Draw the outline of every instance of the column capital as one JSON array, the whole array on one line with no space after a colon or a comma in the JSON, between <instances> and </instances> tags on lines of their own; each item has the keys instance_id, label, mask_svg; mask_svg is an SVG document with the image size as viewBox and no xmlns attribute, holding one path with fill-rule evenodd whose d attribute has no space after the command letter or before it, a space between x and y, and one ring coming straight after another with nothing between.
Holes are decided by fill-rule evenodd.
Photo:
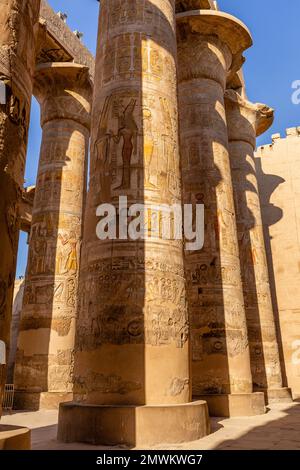
<instances>
[{"instance_id":1,"label":"column capital","mask_svg":"<svg viewBox=\"0 0 300 470\"><path fill-rule=\"evenodd\" d=\"M197 44L191 44L191 39L197 37L197 35L208 40L222 50L226 63L224 65L225 69L228 74L236 73L241 67L244 61L242 54L247 49L252 46L253 42L250 32L243 22L231 15L217 10L194 10L176 14L178 35L181 45L185 42L190 46L189 60L193 62L193 69L195 69L195 61L191 55L197 55ZM209 61L204 68L202 59L197 70L192 71L203 78L212 78L211 73L207 73L207 68L212 68L218 67L218 64L213 64L209 67ZM203 50L199 50L203 57Z\"/></svg>"},{"instance_id":2,"label":"column capital","mask_svg":"<svg viewBox=\"0 0 300 470\"><path fill-rule=\"evenodd\" d=\"M88 67L73 63L45 63L37 66L34 78L34 94L41 106L41 123L42 127L47 122L56 119L71 119L90 129L90 117L93 85L90 80Z\"/></svg>"},{"instance_id":3,"label":"column capital","mask_svg":"<svg viewBox=\"0 0 300 470\"><path fill-rule=\"evenodd\" d=\"M255 147L255 139L269 129L273 123L274 119L274 109L262 103L252 103L233 90L226 90L225 95L225 101L228 125L229 136L229 140L243 140L248 141Z\"/></svg>"}]
</instances>

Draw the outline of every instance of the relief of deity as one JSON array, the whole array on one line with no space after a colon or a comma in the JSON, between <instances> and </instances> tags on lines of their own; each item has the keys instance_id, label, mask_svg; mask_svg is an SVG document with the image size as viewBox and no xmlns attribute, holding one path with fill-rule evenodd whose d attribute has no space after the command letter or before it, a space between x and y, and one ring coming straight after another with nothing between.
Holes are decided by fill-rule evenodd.
<instances>
[{"instance_id":1,"label":"relief of deity","mask_svg":"<svg viewBox=\"0 0 300 470\"><path fill-rule=\"evenodd\" d=\"M130 189L131 160L133 154L137 154L137 140L138 128L133 115L136 104L136 99L131 99L129 103L125 108L122 113L118 115L118 131L117 135L110 134L116 144L118 144L122 139L123 143L122 148L122 160L123 164L122 175L122 182L118 189Z\"/></svg>"},{"instance_id":2,"label":"relief of deity","mask_svg":"<svg viewBox=\"0 0 300 470\"><path fill-rule=\"evenodd\" d=\"M69 236L59 233L58 235L56 251L56 267L55 272L58 274L64 274L68 273L73 274L77 272L78 266L78 250L77 246L78 244L78 240L75 233L71 232Z\"/></svg>"},{"instance_id":3,"label":"relief of deity","mask_svg":"<svg viewBox=\"0 0 300 470\"><path fill-rule=\"evenodd\" d=\"M137 99L132 97L127 105L124 105L122 99L114 101L109 97L105 102L100 120L97 137L95 142L96 168L95 174L101 174L101 180L100 188L103 199L109 198L113 181L112 171L112 144L119 146L120 142L122 145L121 155L122 159L122 176L121 183L117 189L130 189L131 181L131 163L133 155L137 155L137 149L138 127L134 116L134 112L136 108ZM114 126L116 121L116 133L110 127Z\"/></svg>"}]
</instances>

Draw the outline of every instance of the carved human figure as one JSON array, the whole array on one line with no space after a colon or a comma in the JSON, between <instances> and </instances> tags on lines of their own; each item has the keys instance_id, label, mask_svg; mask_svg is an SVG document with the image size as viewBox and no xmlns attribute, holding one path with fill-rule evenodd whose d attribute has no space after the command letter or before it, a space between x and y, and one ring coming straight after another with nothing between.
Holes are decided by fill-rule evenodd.
<instances>
[{"instance_id":1,"label":"carved human figure","mask_svg":"<svg viewBox=\"0 0 300 470\"><path fill-rule=\"evenodd\" d=\"M29 263L25 280L25 296L22 314L15 371L18 407L22 409L34 409L58 406L59 402L72 398L72 381L74 340L77 309L77 290L83 209L86 187L86 173L89 137L90 111L92 88L87 67L75 64L55 63L38 66L35 76L35 94L41 106L41 119L43 132L37 183L33 211L32 229L29 244ZM46 158L50 149L54 149L50 159ZM45 205L45 193L50 188Z\"/></svg>"},{"instance_id":2,"label":"carved human figure","mask_svg":"<svg viewBox=\"0 0 300 470\"><path fill-rule=\"evenodd\" d=\"M123 112L118 116L118 120L119 126L117 135L112 135L114 142L118 144L122 138L123 143L122 148L122 161L123 165L122 174L122 181L121 185L119 189L130 189L131 159L133 154L136 154L137 150L137 138L138 128L133 115L136 104L136 99L131 99L129 103L125 108Z\"/></svg>"},{"instance_id":3,"label":"carved human figure","mask_svg":"<svg viewBox=\"0 0 300 470\"><path fill-rule=\"evenodd\" d=\"M177 118L175 0L102 0L100 14L92 124L92 146L90 182L85 218L80 271L79 305L74 363L75 404L60 407L59 436L62 440L76 439L85 441L90 438L95 442L123 442L136 444L137 439L158 439L144 412L150 416L161 408L168 413L168 420L162 419L163 413L155 420L164 438L168 440L170 420L177 427L178 419L183 421L179 433L188 441L194 432L206 432L206 420L202 421L205 404L194 403L195 408L190 409L189 346L189 331L185 295L182 243L177 240L169 240L127 237L99 240L95 232L98 222L97 209L101 203L112 204L118 209L119 197L126 195L131 204L181 204ZM104 425L103 429L91 429L86 433L81 425L74 425L80 417L87 424L92 409ZM122 413L126 413L128 426L121 431ZM179 418L179 411L186 408L190 410ZM106 424L114 422L110 432ZM129 429L135 429L133 436Z\"/></svg>"}]
</instances>

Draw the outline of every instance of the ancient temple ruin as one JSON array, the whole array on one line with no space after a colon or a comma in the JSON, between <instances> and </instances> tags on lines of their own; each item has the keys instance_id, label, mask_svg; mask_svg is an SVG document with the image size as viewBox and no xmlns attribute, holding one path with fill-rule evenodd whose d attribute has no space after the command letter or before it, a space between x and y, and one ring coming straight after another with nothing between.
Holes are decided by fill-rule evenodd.
<instances>
[{"instance_id":1,"label":"ancient temple ruin","mask_svg":"<svg viewBox=\"0 0 300 470\"><path fill-rule=\"evenodd\" d=\"M287 310L299 332L298 302L287 304L280 293L281 273L276 256L280 247L268 237L268 218L273 209L268 207L272 181L268 187L263 170L273 165L275 149L284 144L275 135L272 148L256 149L256 139L273 124L274 110L263 104L249 102L246 91L247 77L243 77L244 52L252 46L251 32L239 19L219 10L215 0L101 0L96 60L64 22L64 15L54 13L45 1L7 0L0 3L0 81L5 97L0 106L0 183L3 195L0 201L0 340L5 344L8 367L1 366L0 406L5 383L14 383L16 410L60 409L58 437L61 441L136 445L193 441L210 433L209 416L250 416L264 414L268 403L287 401L300 394L299 367L287 365L297 346L295 330L292 334L282 312ZM189 252L181 240L155 238L98 240L97 231L99 203L119 207L120 196L131 205L165 205L200 204L204 206L204 248ZM41 111L42 138L36 187L23 188L31 97L37 98ZM28 231L29 255L21 305L11 321L19 230ZM299 139L297 129L287 139ZM269 160L262 158L265 151L273 154ZM276 290L281 301L276 304Z\"/></svg>"}]
</instances>

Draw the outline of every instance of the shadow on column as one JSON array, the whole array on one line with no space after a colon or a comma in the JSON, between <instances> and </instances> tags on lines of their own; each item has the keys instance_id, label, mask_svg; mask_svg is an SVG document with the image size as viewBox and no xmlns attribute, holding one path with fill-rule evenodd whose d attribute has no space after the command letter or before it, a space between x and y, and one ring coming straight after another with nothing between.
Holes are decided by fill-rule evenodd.
<instances>
[{"instance_id":1,"label":"shadow on column","mask_svg":"<svg viewBox=\"0 0 300 470\"><path fill-rule=\"evenodd\" d=\"M224 99L226 76L226 69L243 63L237 52L232 61L230 48L216 36L208 33L210 25L213 31L214 21L218 22L224 41L230 42L228 31L235 23L235 19L226 17L220 12L213 14L196 16L196 12L188 12L177 17L182 24L178 25L179 49L179 72L180 124L184 202L197 202L205 205L205 235L204 246L201 251L186 253L186 271L190 319L192 327L192 353L193 395L208 401L210 411L215 416L243 415L249 413L260 413L264 408L258 401L264 397L253 397L247 334L240 270L235 210L234 206ZM244 29L241 35L248 48L251 42L250 34ZM201 27L207 36L200 38Z\"/></svg>"},{"instance_id":2,"label":"shadow on column","mask_svg":"<svg viewBox=\"0 0 300 470\"><path fill-rule=\"evenodd\" d=\"M52 63L40 65L36 74L35 93L41 106L42 114L41 118L43 133L29 244L29 256L26 274L22 316L15 372L16 400L16 408L23 409L56 408L59 402L71 398L74 337L77 295L77 278L82 230L82 207L86 183L87 149L89 134L89 107L90 85L86 67L75 64Z\"/></svg>"},{"instance_id":3,"label":"shadow on column","mask_svg":"<svg viewBox=\"0 0 300 470\"><path fill-rule=\"evenodd\" d=\"M248 331L249 344L250 348L251 366L254 391L268 390L268 384L265 365L265 360L261 328L260 311L259 304L264 300L259 298L256 285L259 280L256 276L254 264L257 256L256 249L251 242L251 231L256 227L257 221L248 204L246 193L251 193L256 196L258 203L259 201L258 189L253 182L256 177L256 172L254 166L247 161L248 153L240 152L239 157L240 161L231 162L234 184L243 188L243 191L235 191L235 206L238 217L238 232L240 256L240 263ZM245 118L243 126L249 127L249 122ZM244 119L240 117L241 124Z\"/></svg>"},{"instance_id":4,"label":"shadow on column","mask_svg":"<svg viewBox=\"0 0 300 470\"><path fill-rule=\"evenodd\" d=\"M90 173L90 185L85 220L80 281L80 303L76 334L75 377L75 402L60 407L58 438L66 442L82 441L97 444L126 444L133 447L142 441L148 444L194 439L195 433L203 432L202 424L206 422L198 409L196 419L194 411L198 405L190 404L190 388L188 354L188 321L186 313L182 246L181 242L165 240L99 240L96 235L96 228L99 221L95 211L100 204L107 203L118 207L120 195L128 197L128 204L171 204L181 202L179 164L177 149L177 113L175 69L176 42L171 23L173 0L161 2L161 9L150 1L131 1L130 9L126 2L120 7L119 1L110 0L103 3L100 16L92 133L92 157ZM191 424L195 417L197 426Z\"/></svg>"},{"instance_id":5,"label":"shadow on column","mask_svg":"<svg viewBox=\"0 0 300 470\"><path fill-rule=\"evenodd\" d=\"M262 215L265 246L267 257L268 268L272 302L276 328L277 338L279 349L283 382L283 387L288 387L288 381L286 371L283 349L283 343L280 329L279 312L276 290L276 286L272 251L271 246L270 226L274 225L280 221L283 217L283 212L281 208L273 205L270 201L272 195L280 184L284 184L285 180L277 175L265 174L263 171L260 157L255 159L255 163L258 182L260 207Z\"/></svg>"}]
</instances>

